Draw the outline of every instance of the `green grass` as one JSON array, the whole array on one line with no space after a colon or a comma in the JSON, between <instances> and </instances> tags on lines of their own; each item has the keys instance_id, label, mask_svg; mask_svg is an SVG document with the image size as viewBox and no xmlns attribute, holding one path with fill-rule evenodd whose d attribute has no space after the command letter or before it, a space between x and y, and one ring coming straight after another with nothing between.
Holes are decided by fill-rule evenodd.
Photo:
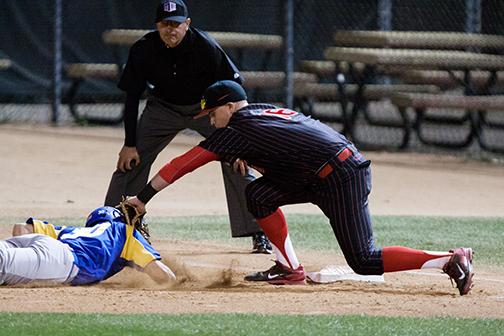
<instances>
[{"instance_id":1,"label":"green grass","mask_svg":"<svg viewBox=\"0 0 504 336\"><path fill-rule=\"evenodd\" d=\"M463 246L473 247L477 254L477 263L486 265L503 266L504 262L504 219L498 218L451 218L396 216L375 216L373 225L377 246L400 245L421 249L444 251L448 249ZM228 219L224 216L196 216L192 217L179 217L151 218L150 223L153 236L168 238L225 241L238 244L250 244L249 240L230 238ZM340 250L327 218L321 215L288 215L287 219L291 238L296 249L330 250Z\"/></svg>"},{"instance_id":2,"label":"green grass","mask_svg":"<svg viewBox=\"0 0 504 336\"><path fill-rule=\"evenodd\" d=\"M504 335L504 319L423 318L352 316L304 315L270 316L251 314L164 315L158 314L136 315L87 314L36 313L0 313L0 335L39 335L43 336L70 335L271 335L410 335ZM477 252L476 263L495 266L504 266L504 251L502 247L504 239L504 219L494 218L455 218L374 216L374 229L378 245L403 245L421 249L444 250L459 246L472 246ZM250 239L231 239L227 216L195 216L191 217L158 217L150 219L152 235L159 238L173 239L221 241L230 244L250 245ZM297 249L339 250L338 246L327 219L320 215L288 215L287 219L294 244ZM55 225L82 225L84 218L60 218L51 220ZM0 223L13 223L15 218L2 217Z\"/></svg>"},{"instance_id":3,"label":"green grass","mask_svg":"<svg viewBox=\"0 0 504 336\"><path fill-rule=\"evenodd\" d=\"M373 216L373 225L377 246L401 245L419 249L444 251L448 249L463 246L472 247L476 253L475 263L485 265L504 266L504 218L473 218L439 217L389 216ZM149 221L152 235L158 238L194 240L207 240L220 241L232 244L250 245L250 239L231 239L227 216L185 216L183 217L150 217ZM330 226L327 218L321 215L288 215L287 219L291 238L296 249L325 250L339 251L339 247ZM84 219L69 218L51 219L52 223L62 225L82 225ZM12 218L4 218L1 223L13 223Z\"/></svg>"},{"instance_id":4,"label":"green grass","mask_svg":"<svg viewBox=\"0 0 504 336\"><path fill-rule=\"evenodd\" d=\"M352 316L306 316L302 315L270 316L251 314L162 315L158 314L132 315L31 313L0 313L0 335L38 335L42 336L71 335L140 335L150 336L161 335L245 335L287 335L291 336L302 335L350 335L355 336L364 335L383 336L402 335L446 335L483 335L487 336L504 334L504 321L493 319L426 318L395 318Z\"/></svg>"}]
</instances>

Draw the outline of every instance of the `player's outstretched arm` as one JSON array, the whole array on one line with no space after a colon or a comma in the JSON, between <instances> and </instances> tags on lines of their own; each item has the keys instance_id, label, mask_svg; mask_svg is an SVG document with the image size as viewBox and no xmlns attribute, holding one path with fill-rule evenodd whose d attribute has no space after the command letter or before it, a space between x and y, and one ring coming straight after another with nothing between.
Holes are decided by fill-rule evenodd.
<instances>
[{"instance_id":1,"label":"player's outstretched arm","mask_svg":"<svg viewBox=\"0 0 504 336\"><path fill-rule=\"evenodd\" d=\"M164 264L158 260L153 260L144 268L144 272L148 274L152 279L158 283L166 283L175 281L176 277L169 267Z\"/></svg>"},{"instance_id":2,"label":"player's outstretched arm","mask_svg":"<svg viewBox=\"0 0 504 336\"><path fill-rule=\"evenodd\" d=\"M147 185L141 190L137 196L128 200L128 202L137 208L141 213L145 213L145 205L154 195L186 174L191 172L209 162L219 159L218 155L199 146L195 146L184 154L174 159L163 167L161 169Z\"/></svg>"}]
</instances>

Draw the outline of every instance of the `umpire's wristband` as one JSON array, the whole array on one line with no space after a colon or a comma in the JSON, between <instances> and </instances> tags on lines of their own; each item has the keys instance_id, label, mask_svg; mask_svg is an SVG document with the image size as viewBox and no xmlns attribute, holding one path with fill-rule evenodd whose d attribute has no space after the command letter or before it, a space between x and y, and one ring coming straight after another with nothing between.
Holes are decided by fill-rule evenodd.
<instances>
[{"instance_id":1,"label":"umpire's wristband","mask_svg":"<svg viewBox=\"0 0 504 336\"><path fill-rule=\"evenodd\" d=\"M153 188L151 184L151 182L150 182L138 193L137 198L139 200L143 203L146 204L159 192Z\"/></svg>"}]
</instances>

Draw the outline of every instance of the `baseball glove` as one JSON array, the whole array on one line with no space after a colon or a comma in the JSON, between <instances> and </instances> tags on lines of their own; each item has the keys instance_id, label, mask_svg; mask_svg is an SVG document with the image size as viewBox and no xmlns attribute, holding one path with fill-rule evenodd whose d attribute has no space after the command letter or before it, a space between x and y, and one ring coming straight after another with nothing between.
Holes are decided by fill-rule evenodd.
<instances>
[{"instance_id":1,"label":"baseball glove","mask_svg":"<svg viewBox=\"0 0 504 336\"><path fill-rule=\"evenodd\" d=\"M115 207L122 212L126 224L131 226L135 228L146 240L150 245L150 235L148 226L144 218L145 213L141 213L132 205L128 203L126 198L123 197L123 200Z\"/></svg>"}]
</instances>

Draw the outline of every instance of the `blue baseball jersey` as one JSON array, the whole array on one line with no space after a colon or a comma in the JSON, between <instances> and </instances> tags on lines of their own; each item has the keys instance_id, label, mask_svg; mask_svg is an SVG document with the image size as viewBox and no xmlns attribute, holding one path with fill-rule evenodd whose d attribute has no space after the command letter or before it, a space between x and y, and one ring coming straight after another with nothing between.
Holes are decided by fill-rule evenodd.
<instances>
[{"instance_id":1,"label":"blue baseball jersey","mask_svg":"<svg viewBox=\"0 0 504 336\"><path fill-rule=\"evenodd\" d=\"M161 259L160 254L132 227L127 225L120 221L105 221L92 227L57 226L47 222L30 218L26 223L34 225L34 233L47 235L59 240L69 246L75 258L74 263L80 269L71 283L75 285L89 284L105 280L120 271L126 266L132 266L136 265L143 268L152 261Z\"/></svg>"},{"instance_id":2,"label":"blue baseball jersey","mask_svg":"<svg viewBox=\"0 0 504 336\"><path fill-rule=\"evenodd\" d=\"M281 108L266 104L250 104L234 113L231 118L227 127L218 129L209 137L198 145L215 153L224 161L232 162L238 158L246 160L249 165L257 169L266 177L284 184L304 184L312 182L320 168L341 149L347 147L349 142L344 136L319 121L292 110Z\"/></svg>"}]
</instances>

